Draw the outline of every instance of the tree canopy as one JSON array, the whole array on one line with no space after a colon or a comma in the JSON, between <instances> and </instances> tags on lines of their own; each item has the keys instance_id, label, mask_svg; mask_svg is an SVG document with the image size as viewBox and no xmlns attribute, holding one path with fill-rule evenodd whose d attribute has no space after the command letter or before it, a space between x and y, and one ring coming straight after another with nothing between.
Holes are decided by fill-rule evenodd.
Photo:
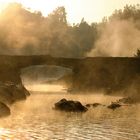
<instances>
[{"instance_id":1,"label":"tree canopy","mask_svg":"<svg viewBox=\"0 0 140 140\"><path fill-rule=\"evenodd\" d=\"M123 21L131 21L138 30L137 32L139 33L140 27L140 6L138 5L131 6L126 5L123 10L115 10L113 14L109 17L103 18L102 22L98 23L94 23L90 24L83 19L82 19L80 23L70 25L67 20L67 14L64 6L58 7L51 13L45 18L40 11L31 12L30 10L23 8L21 4L15 3L11 3L0 15L0 54L24 54L29 55L48 54L53 56L74 57L84 57L98 46L98 42L103 42L103 46L109 46L110 48L107 50L111 50L111 48L106 41L113 37L112 33L119 29L121 25L114 27L114 21L118 20ZM107 36L108 39L104 40L99 40L104 37ZM126 31L129 30L129 25L128 28L125 28ZM97 52L102 52L103 48ZM138 48L137 44L134 45ZM107 30L109 27L110 31ZM121 32L120 35L121 38Z\"/></svg>"}]
</instances>

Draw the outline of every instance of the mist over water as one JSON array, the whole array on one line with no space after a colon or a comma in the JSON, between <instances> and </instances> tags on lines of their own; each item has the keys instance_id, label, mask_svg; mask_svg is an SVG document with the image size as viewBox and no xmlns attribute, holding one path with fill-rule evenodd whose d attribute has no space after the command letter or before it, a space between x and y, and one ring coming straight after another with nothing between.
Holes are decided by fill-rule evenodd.
<instances>
[{"instance_id":1,"label":"mist over water","mask_svg":"<svg viewBox=\"0 0 140 140\"><path fill-rule=\"evenodd\" d=\"M40 81L42 77L36 79L36 85L34 80L35 78L34 76L39 74L40 70L43 69L43 65L41 68L37 66L33 68L26 69L21 77L26 88L30 91L31 95L27 100L22 102L18 102L13 105L11 109L11 117L0 119L0 139L8 139L27 140L31 139L32 140L38 139L39 140L58 140L62 139L69 140L74 140L76 139L83 140L87 139L92 140L92 139L97 140L138 140L140 132L140 105L136 104L128 106L123 106L113 111L107 108L107 107L111 102L121 98L120 96L108 96L103 94L103 92L99 93L82 93L84 94L76 93L71 93L67 92L67 87L64 85L55 84L55 83L50 84L46 82L41 84ZM91 108L85 113L72 113L57 111L53 109L55 103L63 98L70 100L74 100L79 101L84 105L91 103L101 103L106 106L100 106L96 108ZM46 75L45 81L48 81L47 77L50 79L51 73L57 68L54 66L47 66L48 70ZM57 72L56 70L55 79L60 78L60 75L66 74L61 66ZM33 74L28 80L27 75L32 71ZM33 80L30 80L32 76ZM51 77L52 78L54 81L54 77Z\"/></svg>"},{"instance_id":2,"label":"mist over water","mask_svg":"<svg viewBox=\"0 0 140 140\"><path fill-rule=\"evenodd\" d=\"M63 87L65 86L59 85L55 85L49 84L51 85L47 84L49 85L43 84L36 84L38 85L32 84L34 85L25 85L27 90L31 91L42 92L67 92L64 90L67 90Z\"/></svg>"},{"instance_id":3,"label":"mist over water","mask_svg":"<svg viewBox=\"0 0 140 140\"><path fill-rule=\"evenodd\" d=\"M64 92L53 92L31 92L31 97L24 102L17 103L12 106L12 113L10 117L1 119L0 122L1 126L0 131L0 139L15 139L26 140L30 139L35 140L35 139L44 140L61 140L59 139L73 140L77 139L82 140L87 139L104 140L102 139L109 140L137 140L139 136L140 132L140 105L134 105L126 107L118 108L120 109L114 111L110 110L105 107L90 108L86 113L71 113L61 112L53 110L54 103L63 98L81 101L83 104L89 103L100 102L106 104L119 98L120 97L112 97L100 95L95 95L91 94L87 95L79 94L75 95Z\"/></svg>"}]
</instances>

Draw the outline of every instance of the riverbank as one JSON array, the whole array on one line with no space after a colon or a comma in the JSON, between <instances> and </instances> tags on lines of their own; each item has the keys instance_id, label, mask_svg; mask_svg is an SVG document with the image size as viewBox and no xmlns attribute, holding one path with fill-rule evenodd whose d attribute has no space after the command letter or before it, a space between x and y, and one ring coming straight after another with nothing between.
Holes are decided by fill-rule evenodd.
<instances>
[{"instance_id":1,"label":"riverbank","mask_svg":"<svg viewBox=\"0 0 140 140\"><path fill-rule=\"evenodd\" d=\"M10 112L11 112L10 110L10 106L16 102L23 100L27 100L26 99L30 94L22 84L16 84L18 85L13 84L15 83L9 82L4 83L0 82L0 117L2 117L7 116L11 114Z\"/></svg>"}]
</instances>

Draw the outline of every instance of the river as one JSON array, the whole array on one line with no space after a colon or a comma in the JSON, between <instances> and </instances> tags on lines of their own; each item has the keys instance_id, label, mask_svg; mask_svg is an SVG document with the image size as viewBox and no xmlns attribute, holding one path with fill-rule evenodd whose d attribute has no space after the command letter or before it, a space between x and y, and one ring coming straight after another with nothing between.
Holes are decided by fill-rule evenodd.
<instances>
[{"instance_id":1,"label":"river","mask_svg":"<svg viewBox=\"0 0 140 140\"><path fill-rule=\"evenodd\" d=\"M32 91L30 97L26 101L15 103L11 108L11 116L4 118L0 119L0 140L140 140L140 105L124 106L113 111L105 107L90 108L86 113L68 113L57 111L53 109L54 103L58 101L63 98L77 100L81 101L84 104L88 103L101 102L106 105L110 102L120 97L111 97L102 95L90 94L85 95L83 94L72 94L68 93L64 90L59 89L61 90L56 92L49 91L39 92Z\"/></svg>"}]
</instances>

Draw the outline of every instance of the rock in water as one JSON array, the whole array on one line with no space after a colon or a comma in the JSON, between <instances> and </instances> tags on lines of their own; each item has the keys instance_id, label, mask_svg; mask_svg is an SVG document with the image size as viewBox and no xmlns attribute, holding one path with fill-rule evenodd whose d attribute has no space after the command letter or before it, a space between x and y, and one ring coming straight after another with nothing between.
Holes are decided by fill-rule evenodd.
<instances>
[{"instance_id":1,"label":"rock in water","mask_svg":"<svg viewBox=\"0 0 140 140\"><path fill-rule=\"evenodd\" d=\"M95 107L93 108L100 106L105 106L100 103L94 103L92 104L86 104L86 107Z\"/></svg>"},{"instance_id":2,"label":"rock in water","mask_svg":"<svg viewBox=\"0 0 140 140\"><path fill-rule=\"evenodd\" d=\"M4 103L9 105L17 101L23 100L27 99L25 98L31 94L26 90L26 89L21 83L17 85L12 82L1 83L0 81L0 102Z\"/></svg>"},{"instance_id":3,"label":"rock in water","mask_svg":"<svg viewBox=\"0 0 140 140\"><path fill-rule=\"evenodd\" d=\"M86 112L87 110L88 109L79 102L80 101L75 101L63 99L62 98L59 102L55 103L55 109L63 111L72 112Z\"/></svg>"},{"instance_id":4,"label":"rock in water","mask_svg":"<svg viewBox=\"0 0 140 140\"><path fill-rule=\"evenodd\" d=\"M9 91L10 92L11 92L15 101L23 100L27 99L25 98L30 95L30 94L22 84L14 85L16 84L12 83L8 84L10 83L6 84L5 85Z\"/></svg>"},{"instance_id":5,"label":"rock in water","mask_svg":"<svg viewBox=\"0 0 140 140\"><path fill-rule=\"evenodd\" d=\"M24 95L29 96L30 96L30 94L28 90L21 84L15 86L21 91L21 93L22 91Z\"/></svg>"},{"instance_id":6,"label":"rock in water","mask_svg":"<svg viewBox=\"0 0 140 140\"><path fill-rule=\"evenodd\" d=\"M12 93L7 87L8 86L2 85L0 85L0 102L2 102L6 104L11 104L15 101Z\"/></svg>"},{"instance_id":7,"label":"rock in water","mask_svg":"<svg viewBox=\"0 0 140 140\"><path fill-rule=\"evenodd\" d=\"M122 98L117 101L118 103L125 104L132 104L136 102L131 98L129 97L125 97L127 98Z\"/></svg>"},{"instance_id":8,"label":"rock in water","mask_svg":"<svg viewBox=\"0 0 140 140\"><path fill-rule=\"evenodd\" d=\"M8 106L1 102L0 103L0 117L3 117L11 115L10 114L10 110Z\"/></svg>"},{"instance_id":9,"label":"rock in water","mask_svg":"<svg viewBox=\"0 0 140 140\"><path fill-rule=\"evenodd\" d=\"M121 105L117 103L113 102L108 106L106 106L110 109L113 109L114 110L120 107L121 107Z\"/></svg>"},{"instance_id":10,"label":"rock in water","mask_svg":"<svg viewBox=\"0 0 140 140\"><path fill-rule=\"evenodd\" d=\"M91 108L92 104L86 104L85 106L89 108L90 106Z\"/></svg>"},{"instance_id":11,"label":"rock in water","mask_svg":"<svg viewBox=\"0 0 140 140\"><path fill-rule=\"evenodd\" d=\"M101 106L103 104L97 103L93 103L92 106L95 107Z\"/></svg>"}]
</instances>

